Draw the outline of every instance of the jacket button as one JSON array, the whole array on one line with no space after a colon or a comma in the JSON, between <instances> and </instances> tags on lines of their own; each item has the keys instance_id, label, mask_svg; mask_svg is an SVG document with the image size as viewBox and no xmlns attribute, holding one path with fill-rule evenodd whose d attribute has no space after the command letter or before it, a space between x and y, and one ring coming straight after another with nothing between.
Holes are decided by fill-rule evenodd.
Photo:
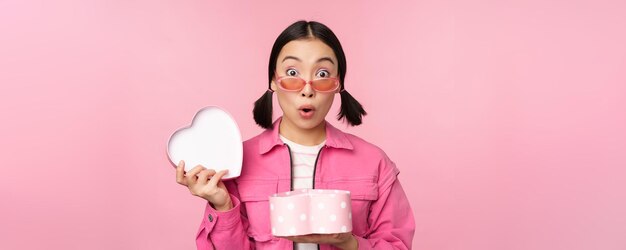
<instances>
[{"instance_id":1,"label":"jacket button","mask_svg":"<svg viewBox=\"0 0 626 250\"><path fill-rule=\"evenodd\" d=\"M209 222L213 222L213 217L210 213L208 216Z\"/></svg>"}]
</instances>

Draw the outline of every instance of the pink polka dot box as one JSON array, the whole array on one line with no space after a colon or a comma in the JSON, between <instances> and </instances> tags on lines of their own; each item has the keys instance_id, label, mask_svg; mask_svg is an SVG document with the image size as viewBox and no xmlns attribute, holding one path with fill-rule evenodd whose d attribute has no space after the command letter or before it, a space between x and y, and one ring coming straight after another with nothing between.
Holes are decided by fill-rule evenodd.
<instances>
[{"instance_id":1,"label":"pink polka dot box","mask_svg":"<svg viewBox=\"0 0 626 250\"><path fill-rule=\"evenodd\" d=\"M300 189L298 190L275 194L269 197L270 211L271 231L274 236L292 236L310 234L321 234L342 233L352 231L352 221L350 192L343 190L313 189Z\"/></svg>"}]
</instances>

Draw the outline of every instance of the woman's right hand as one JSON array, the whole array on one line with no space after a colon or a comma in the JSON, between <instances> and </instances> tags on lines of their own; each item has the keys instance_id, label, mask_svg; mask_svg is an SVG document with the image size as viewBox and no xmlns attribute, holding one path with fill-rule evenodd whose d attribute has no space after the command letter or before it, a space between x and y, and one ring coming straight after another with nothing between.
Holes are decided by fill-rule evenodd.
<instances>
[{"instance_id":1,"label":"woman's right hand","mask_svg":"<svg viewBox=\"0 0 626 250\"><path fill-rule=\"evenodd\" d=\"M227 189L221 179L229 170L224 170L217 172L212 169L205 169L202 165L198 165L189 171L185 173L184 168L185 163L181 160L178 165L176 171L177 171L176 178L177 183L187 187L193 195L203 198L212 204L215 209L221 211L225 211L231 209L233 206Z\"/></svg>"}]
</instances>

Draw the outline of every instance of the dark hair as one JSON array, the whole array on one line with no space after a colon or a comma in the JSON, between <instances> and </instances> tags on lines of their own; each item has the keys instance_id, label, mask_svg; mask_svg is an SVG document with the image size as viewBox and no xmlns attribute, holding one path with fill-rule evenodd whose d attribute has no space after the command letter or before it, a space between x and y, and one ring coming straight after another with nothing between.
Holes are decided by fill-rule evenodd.
<instances>
[{"instance_id":1,"label":"dark hair","mask_svg":"<svg viewBox=\"0 0 626 250\"><path fill-rule=\"evenodd\" d=\"M289 42L293 40L312 38L317 38L332 48L338 61L338 74L340 82L341 107L337 117L337 120L346 119L351 126L356 126L362 124L362 116L367 114L360 103L345 90L345 85L344 80L346 72L346 60L344 52L339 41L335 35L328 27L321 23L313 21L308 21L300 20L287 27L276 39L271 52L269 61L268 74L269 81L268 88L265 92L254 104L253 114L256 123L265 129L272 128L272 110L272 97L271 82L274 77L278 55L283 47Z\"/></svg>"}]
</instances>

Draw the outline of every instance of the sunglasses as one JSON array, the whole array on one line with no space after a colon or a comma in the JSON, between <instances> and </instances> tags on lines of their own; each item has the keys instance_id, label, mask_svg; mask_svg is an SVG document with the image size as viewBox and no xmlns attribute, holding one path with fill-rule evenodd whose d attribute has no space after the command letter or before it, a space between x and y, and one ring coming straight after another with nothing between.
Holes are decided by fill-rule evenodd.
<instances>
[{"instance_id":1,"label":"sunglasses","mask_svg":"<svg viewBox=\"0 0 626 250\"><path fill-rule=\"evenodd\" d=\"M316 91L325 93L332 92L338 89L340 84L338 78L320 78L311 80L308 82L303 79L299 77L291 76L284 76L276 79L277 86L285 91L294 92L300 91L304 88L306 84L310 84L312 88Z\"/></svg>"}]
</instances>

